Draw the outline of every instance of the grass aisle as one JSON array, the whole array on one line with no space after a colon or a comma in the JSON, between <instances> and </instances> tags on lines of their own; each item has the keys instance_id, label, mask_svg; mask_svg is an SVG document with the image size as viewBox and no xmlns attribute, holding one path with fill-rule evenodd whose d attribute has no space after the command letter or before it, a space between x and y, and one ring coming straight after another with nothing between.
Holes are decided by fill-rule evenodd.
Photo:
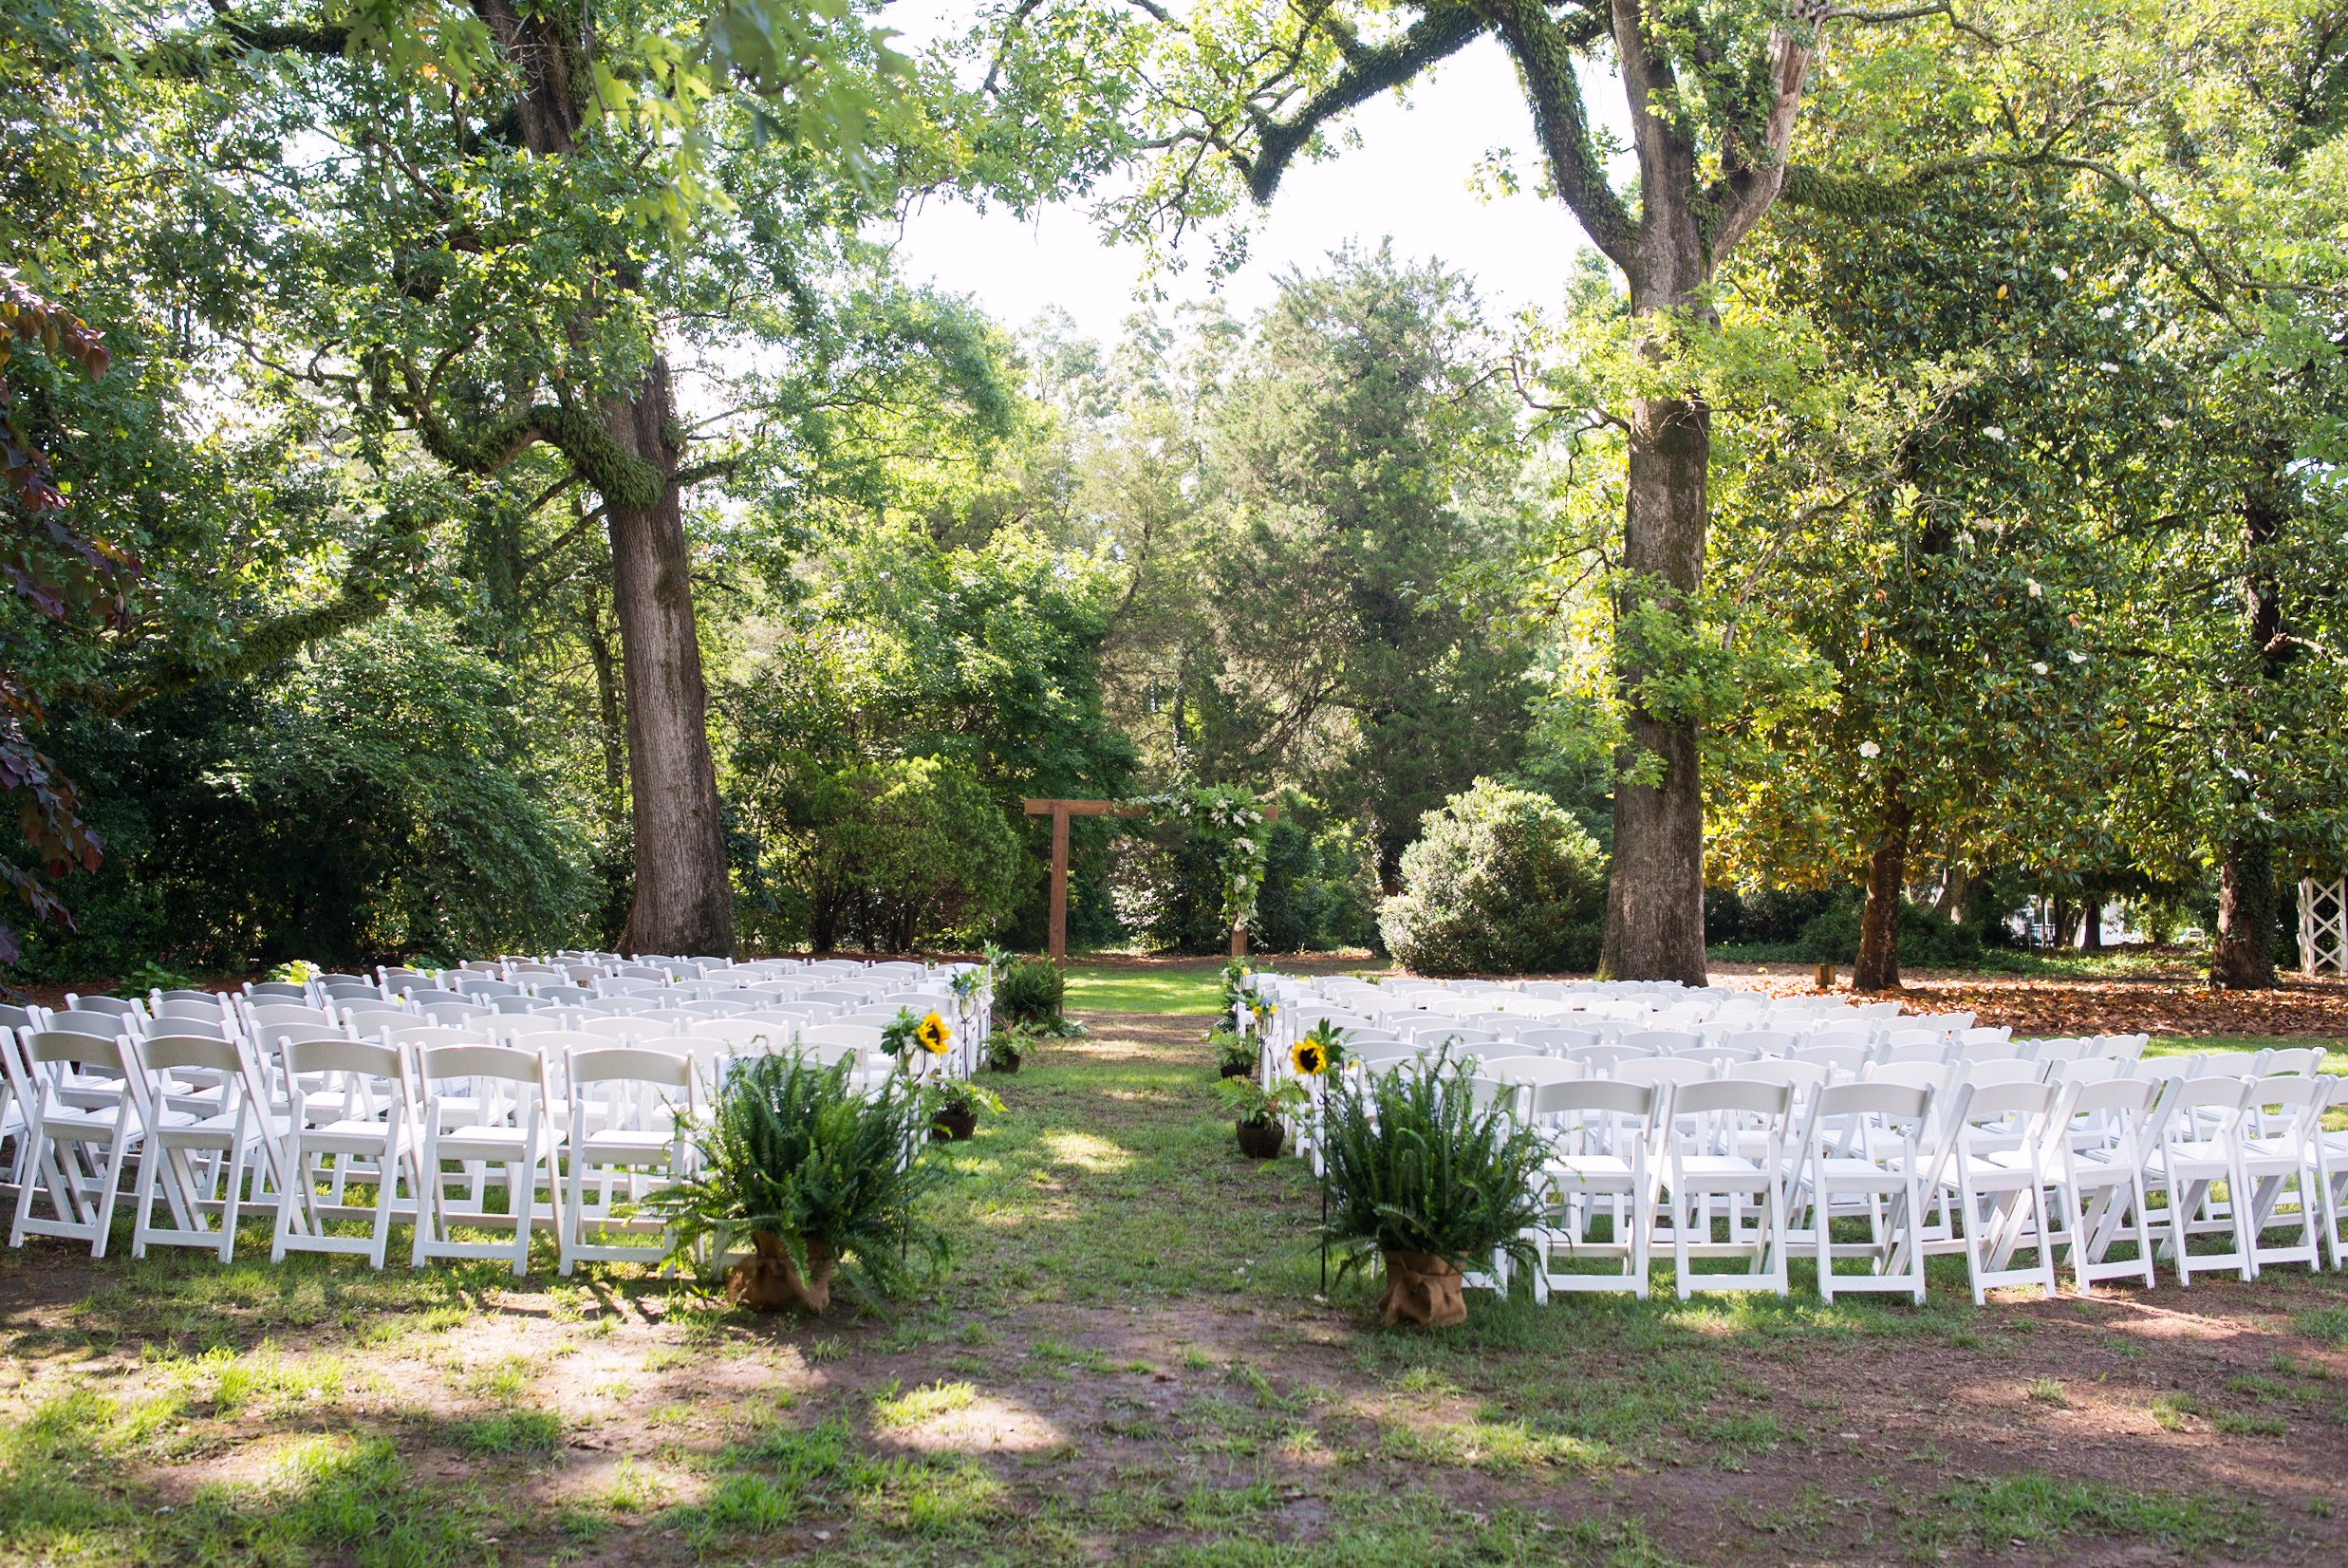
<instances>
[{"instance_id":1,"label":"grass aisle","mask_svg":"<svg viewBox=\"0 0 2348 1568\"><path fill-rule=\"evenodd\" d=\"M1244 1163L1210 1098L1202 1016L1093 1011L1091 1038L1049 1044L1000 1087L1010 1110L948 1154L963 1177L940 1202L959 1257L936 1293L888 1317L759 1320L628 1268L516 1282L491 1267L369 1274L350 1259L218 1266L198 1258L90 1260L54 1244L0 1256L0 1562L95 1564L605 1564L1154 1565L1160 1568L1432 1568L1474 1564L2126 1560L2337 1562L2348 1546L2348 1289L2301 1274L1974 1311L1952 1280L1922 1310L1879 1302L1571 1299L1547 1308L1474 1297L1466 1329L1438 1335L1379 1330L1359 1285L1315 1302L1314 1187L1297 1162ZM1211 963L1195 976L1078 971L1076 997L1147 1005L1135 979L1213 996Z\"/></svg>"}]
</instances>

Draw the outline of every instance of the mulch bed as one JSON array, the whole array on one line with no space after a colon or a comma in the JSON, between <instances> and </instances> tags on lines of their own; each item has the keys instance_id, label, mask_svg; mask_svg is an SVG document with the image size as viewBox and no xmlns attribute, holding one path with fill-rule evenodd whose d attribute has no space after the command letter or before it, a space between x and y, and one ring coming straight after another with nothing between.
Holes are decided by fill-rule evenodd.
<instances>
[{"instance_id":1,"label":"mulch bed","mask_svg":"<svg viewBox=\"0 0 2348 1568\"><path fill-rule=\"evenodd\" d=\"M2271 991L2214 991L2192 979L2162 977L2087 980L2018 978L1927 972L1881 997L1903 1000L1910 1012L1972 1011L1982 1026L2009 1026L2021 1036L2143 1032L2157 1036L2237 1036L2348 1038L2348 980L2290 979ZM1714 981L1785 996L1821 994L1806 976L1746 966L1742 973L1715 971Z\"/></svg>"}]
</instances>

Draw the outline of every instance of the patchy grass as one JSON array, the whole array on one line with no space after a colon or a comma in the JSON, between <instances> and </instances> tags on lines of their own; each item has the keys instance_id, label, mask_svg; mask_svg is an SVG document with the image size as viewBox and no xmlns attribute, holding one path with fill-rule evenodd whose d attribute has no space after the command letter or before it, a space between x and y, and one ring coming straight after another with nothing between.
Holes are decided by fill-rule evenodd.
<instances>
[{"instance_id":1,"label":"patchy grass","mask_svg":"<svg viewBox=\"0 0 2348 1568\"><path fill-rule=\"evenodd\" d=\"M2264 1533L2255 1510L2238 1497L2143 1490L2034 1472L1958 1484L1940 1489L1910 1524L1910 1539L1931 1548L1968 1546L1984 1549L2051 1544L2069 1537L2148 1541L2171 1552L2200 1557L2241 1546Z\"/></svg>"},{"instance_id":2,"label":"patchy grass","mask_svg":"<svg viewBox=\"0 0 2348 1568\"><path fill-rule=\"evenodd\" d=\"M560 1446L565 1428L562 1418L549 1411L518 1408L460 1420L451 1425L450 1434L457 1446L475 1454L490 1455L550 1453Z\"/></svg>"}]
</instances>

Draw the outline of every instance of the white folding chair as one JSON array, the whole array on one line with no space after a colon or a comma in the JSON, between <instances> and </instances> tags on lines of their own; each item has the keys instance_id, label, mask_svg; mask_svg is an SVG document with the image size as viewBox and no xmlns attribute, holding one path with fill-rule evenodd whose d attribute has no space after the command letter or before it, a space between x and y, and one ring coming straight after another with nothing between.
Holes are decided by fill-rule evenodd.
<instances>
[{"instance_id":1,"label":"white folding chair","mask_svg":"<svg viewBox=\"0 0 2348 1568\"><path fill-rule=\"evenodd\" d=\"M88 1034L23 1029L6 1052L6 1067L20 1117L17 1199L9 1245L21 1246L28 1233L88 1241L93 1259L105 1255L125 1162L149 1127L151 1111L131 1036L125 1032L106 1040ZM112 1098L98 1104L98 1092L85 1085L91 1072L106 1073ZM50 1213L37 1213L37 1203L46 1197Z\"/></svg>"},{"instance_id":2,"label":"white folding chair","mask_svg":"<svg viewBox=\"0 0 2348 1568\"><path fill-rule=\"evenodd\" d=\"M1921 1305L1927 1295L1924 1221L1933 1091L1928 1087L1873 1081L1822 1085L1812 1101L1799 1168L1807 1188L1821 1299L1831 1302L1838 1292L1904 1292ZM1836 1218L1864 1222L1867 1233L1860 1241L1836 1241L1832 1224ZM1837 1257L1866 1259L1871 1266L1867 1275L1839 1275L1834 1266Z\"/></svg>"},{"instance_id":3,"label":"white folding chair","mask_svg":"<svg viewBox=\"0 0 2348 1568\"><path fill-rule=\"evenodd\" d=\"M1666 1145L1664 1209L1669 1215L1678 1297L1687 1299L1695 1290L1762 1290L1788 1295L1785 1139L1794 1095L1788 1084L1727 1078L1680 1084L1671 1092ZM1749 1265L1739 1272L1696 1272L1696 1259L1736 1259ZM1714 1202L1720 1204L1725 1239L1713 1240Z\"/></svg>"},{"instance_id":4,"label":"white folding chair","mask_svg":"<svg viewBox=\"0 0 2348 1568\"><path fill-rule=\"evenodd\" d=\"M2231 1269L2246 1282L2255 1276L2246 1221L2250 1205L2239 1201L2246 1185L2241 1167L2241 1126L2251 1090L2248 1079L2229 1075L2190 1076L2171 1081L2162 1102L2160 1136L2146 1164L2147 1189L2160 1191L2165 1198L2169 1250L2181 1285L2189 1285L2193 1273ZM2229 1235L2232 1246L2225 1252L2193 1254L2189 1243L2196 1236Z\"/></svg>"},{"instance_id":5,"label":"white folding chair","mask_svg":"<svg viewBox=\"0 0 2348 1568\"><path fill-rule=\"evenodd\" d=\"M508 1259L516 1277L526 1274L538 1191L543 1186L558 1235L561 1225L559 1159L565 1136L550 1118L551 1100L544 1057L533 1052L490 1044L420 1046L410 1054L410 1095L422 1129L417 1152L419 1183L411 1262L419 1268L431 1259ZM453 1234L457 1225L477 1229L512 1229L512 1242L460 1241ZM502 1188L508 1207L493 1211L485 1200L494 1188ZM465 1185L467 1198L454 1202L448 1189L452 1181Z\"/></svg>"},{"instance_id":6,"label":"white folding chair","mask_svg":"<svg viewBox=\"0 0 2348 1568\"><path fill-rule=\"evenodd\" d=\"M246 1205L273 1209L284 1192L276 1156L290 1119L273 1113L250 1047L243 1043L185 1036L155 1036L140 1044L139 1055L146 1078L148 1104L161 1109L141 1148L132 1245L133 1257L144 1257L150 1243L212 1249L222 1262L232 1261L239 1219ZM192 1073L216 1082L217 1089L179 1106L180 1075ZM153 1208L158 1185L164 1194L171 1226L156 1226Z\"/></svg>"},{"instance_id":7,"label":"white folding chair","mask_svg":"<svg viewBox=\"0 0 2348 1568\"><path fill-rule=\"evenodd\" d=\"M2149 1288L2154 1285L2154 1241L2144 1177L2149 1134L2161 1085L2157 1081L2108 1074L2064 1082L2054 1118L2054 1185L2061 1210L2055 1239L2068 1244L2068 1260L2078 1293L2091 1296L2095 1280L2135 1278ZM2125 1236L2133 1240L2136 1252L2134 1260L2110 1260L2109 1249ZM2063 1064L2068 1070L2126 1068L2126 1062L2085 1060Z\"/></svg>"},{"instance_id":8,"label":"white folding chair","mask_svg":"<svg viewBox=\"0 0 2348 1568\"><path fill-rule=\"evenodd\" d=\"M377 1269L383 1267L389 1230L403 1178L409 1181L409 1207L414 1201L414 1137L401 1050L382 1042L334 1037L305 1039L283 1034L278 1038L289 1109L280 1157L284 1183L272 1244L272 1262L293 1250L362 1255ZM328 1230L329 1223L357 1219L372 1222L368 1236L346 1236ZM374 1201L363 1206L345 1202L353 1182L374 1185Z\"/></svg>"},{"instance_id":9,"label":"white folding chair","mask_svg":"<svg viewBox=\"0 0 2348 1568\"><path fill-rule=\"evenodd\" d=\"M2323 1229L2334 1270L2343 1268L2341 1224L2348 1216L2348 1130L2322 1130L2320 1119L2312 1152L2316 1163L2319 1191L2323 1206ZM2348 1110L2348 1076L2327 1075L2330 1092L2329 1107L2333 1110Z\"/></svg>"},{"instance_id":10,"label":"white folding chair","mask_svg":"<svg viewBox=\"0 0 2348 1568\"><path fill-rule=\"evenodd\" d=\"M616 1235L666 1235L663 1223L640 1212L644 1203L689 1172L692 1148L688 1131L702 1119L699 1073L692 1059L661 1050L607 1047L568 1052L566 1061L569 1122L565 1196L558 1216L558 1271L568 1277L579 1260L657 1260L662 1254L644 1246L605 1239Z\"/></svg>"},{"instance_id":11,"label":"white folding chair","mask_svg":"<svg viewBox=\"0 0 2348 1568\"><path fill-rule=\"evenodd\" d=\"M1558 1292L1628 1292L1642 1299L1649 1296L1652 1227L1661 1184L1661 1108L1669 1092L1645 1084L1587 1079L1529 1085L1519 1097L1519 1113L1540 1129L1550 1145L1539 1174L1543 1223L1530 1235L1540 1254L1532 1280L1537 1301ZM1563 1262L1613 1259L1619 1266L1612 1273L1584 1272L1558 1266ZM1592 1238L1593 1223L1603 1217L1611 1226L1605 1241Z\"/></svg>"},{"instance_id":12,"label":"white folding chair","mask_svg":"<svg viewBox=\"0 0 2348 1568\"><path fill-rule=\"evenodd\" d=\"M1964 1084L1965 1094L1952 1126L1957 1207L1964 1225L1964 1248L1975 1304L1985 1304L1986 1289L2014 1285L2037 1285L2048 1298L2056 1294L2051 1231L2044 1199L2049 1126L2057 1091L2034 1080ZM2035 1260L2027 1267L2013 1266L2014 1254L2027 1248Z\"/></svg>"},{"instance_id":13,"label":"white folding chair","mask_svg":"<svg viewBox=\"0 0 2348 1568\"><path fill-rule=\"evenodd\" d=\"M2247 1229L2253 1275L2272 1266L2303 1262L2311 1273L2320 1271L2320 1234L2326 1215L2316 1147L2333 1090L2329 1080L2286 1072L2255 1079L2246 1100L2241 1138L2241 1169L2245 1191L2232 1200L2250 1208ZM2297 1240L2269 1241L2266 1235L2272 1230L2297 1231Z\"/></svg>"}]
</instances>

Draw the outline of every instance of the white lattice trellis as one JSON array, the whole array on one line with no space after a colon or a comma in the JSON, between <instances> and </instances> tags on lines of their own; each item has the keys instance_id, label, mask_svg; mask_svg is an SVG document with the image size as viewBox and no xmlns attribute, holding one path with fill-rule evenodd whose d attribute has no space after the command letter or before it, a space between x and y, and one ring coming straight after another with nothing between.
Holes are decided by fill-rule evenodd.
<instances>
[{"instance_id":1,"label":"white lattice trellis","mask_svg":"<svg viewBox=\"0 0 2348 1568\"><path fill-rule=\"evenodd\" d=\"M2335 974L2348 974L2348 879L2336 879L2326 884L2303 878L2299 889L2299 938L2303 973L2311 978L2327 968Z\"/></svg>"}]
</instances>

